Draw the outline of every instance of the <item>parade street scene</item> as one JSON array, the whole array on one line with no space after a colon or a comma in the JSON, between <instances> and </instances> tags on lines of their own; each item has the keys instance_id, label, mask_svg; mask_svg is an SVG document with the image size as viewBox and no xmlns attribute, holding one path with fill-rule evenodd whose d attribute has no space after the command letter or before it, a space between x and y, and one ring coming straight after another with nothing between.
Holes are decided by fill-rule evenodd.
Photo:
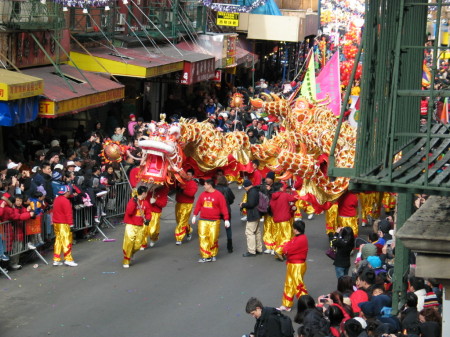
<instances>
[{"instance_id":1,"label":"parade street scene","mask_svg":"<svg viewBox=\"0 0 450 337\"><path fill-rule=\"evenodd\" d=\"M0 337L122 337L231 337L450 337L450 230L450 145L449 0L220 0L3 0L0 5Z\"/></svg>"}]
</instances>

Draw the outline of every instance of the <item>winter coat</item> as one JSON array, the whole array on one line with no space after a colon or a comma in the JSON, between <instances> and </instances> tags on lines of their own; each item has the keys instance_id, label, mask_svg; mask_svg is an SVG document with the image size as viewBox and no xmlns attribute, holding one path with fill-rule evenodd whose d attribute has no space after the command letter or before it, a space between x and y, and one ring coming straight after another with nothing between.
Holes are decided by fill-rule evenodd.
<instances>
[{"instance_id":1,"label":"winter coat","mask_svg":"<svg viewBox=\"0 0 450 337\"><path fill-rule=\"evenodd\" d=\"M338 235L334 241L333 239L333 245L336 249L336 257L333 264L334 266L343 268L347 268L351 266L350 255L351 254L354 247L354 242L352 241L346 241Z\"/></svg>"},{"instance_id":2,"label":"winter coat","mask_svg":"<svg viewBox=\"0 0 450 337\"><path fill-rule=\"evenodd\" d=\"M288 221L291 219L292 215L291 208L291 204L297 200L294 196L288 193L279 191L272 194L270 202L270 206L273 216L273 222L278 223Z\"/></svg>"},{"instance_id":3,"label":"winter coat","mask_svg":"<svg viewBox=\"0 0 450 337\"><path fill-rule=\"evenodd\" d=\"M262 310L261 315L256 321L254 328L254 333L255 337L282 337L281 329L280 326L279 321L276 315L277 311L275 308L269 307L264 307Z\"/></svg>"},{"instance_id":4,"label":"winter coat","mask_svg":"<svg viewBox=\"0 0 450 337\"><path fill-rule=\"evenodd\" d=\"M247 221L250 222L259 221L261 215L257 208L259 201L259 188L255 186L252 186L247 192L247 202L246 202L242 204L241 208L245 208L247 211Z\"/></svg>"}]
</instances>

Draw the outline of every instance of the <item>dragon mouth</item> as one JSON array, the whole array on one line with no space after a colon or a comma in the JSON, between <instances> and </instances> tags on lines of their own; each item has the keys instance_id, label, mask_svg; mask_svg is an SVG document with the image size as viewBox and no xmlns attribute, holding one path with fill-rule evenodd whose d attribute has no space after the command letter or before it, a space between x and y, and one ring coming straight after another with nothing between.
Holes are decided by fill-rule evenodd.
<instances>
[{"instance_id":1,"label":"dragon mouth","mask_svg":"<svg viewBox=\"0 0 450 337\"><path fill-rule=\"evenodd\" d=\"M160 141L150 140L140 140L139 145L146 154L147 158L142 165L144 166L141 170L141 180L148 182L163 183L166 179L169 162L166 157L172 154L176 149L170 144L164 143Z\"/></svg>"}]
</instances>

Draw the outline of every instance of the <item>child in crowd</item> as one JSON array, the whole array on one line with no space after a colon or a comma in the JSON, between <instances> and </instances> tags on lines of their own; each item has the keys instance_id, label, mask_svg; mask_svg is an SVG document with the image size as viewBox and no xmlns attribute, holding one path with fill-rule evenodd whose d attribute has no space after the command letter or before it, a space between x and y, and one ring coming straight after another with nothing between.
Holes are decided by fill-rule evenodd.
<instances>
[{"instance_id":1,"label":"child in crowd","mask_svg":"<svg viewBox=\"0 0 450 337\"><path fill-rule=\"evenodd\" d=\"M30 210L34 212L33 218L38 217L42 217L44 211L47 206L44 200L45 196L42 192L38 191L34 192L34 193L30 199L29 197ZM29 249L36 249L36 247L41 245L45 243L44 242L40 233L38 234L34 234L30 235L29 241L28 244Z\"/></svg>"}]
</instances>

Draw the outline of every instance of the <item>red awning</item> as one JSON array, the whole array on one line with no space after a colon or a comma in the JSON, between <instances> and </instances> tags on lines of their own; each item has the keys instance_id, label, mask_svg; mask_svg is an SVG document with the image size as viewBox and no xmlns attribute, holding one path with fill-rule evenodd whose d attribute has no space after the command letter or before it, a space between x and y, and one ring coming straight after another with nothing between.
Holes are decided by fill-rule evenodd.
<instances>
[{"instance_id":1,"label":"red awning","mask_svg":"<svg viewBox=\"0 0 450 337\"><path fill-rule=\"evenodd\" d=\"M60 69L66 78L66 81L62 78L54 67L44 67L22 70L26 74L44 79L44 98L40 100L39 113L39 117L52 118L82 111L105 105L108 103L117 101L124 98L124 86L101 75L82 71L84 78L77 69L68 65L61 65ZM67 82L71 83L68 86Z\"/></svg>"}]
</instances>

